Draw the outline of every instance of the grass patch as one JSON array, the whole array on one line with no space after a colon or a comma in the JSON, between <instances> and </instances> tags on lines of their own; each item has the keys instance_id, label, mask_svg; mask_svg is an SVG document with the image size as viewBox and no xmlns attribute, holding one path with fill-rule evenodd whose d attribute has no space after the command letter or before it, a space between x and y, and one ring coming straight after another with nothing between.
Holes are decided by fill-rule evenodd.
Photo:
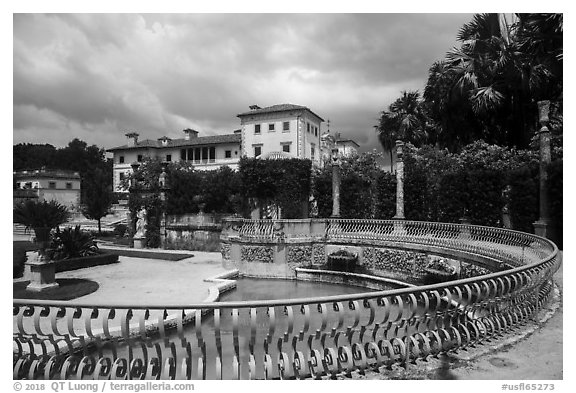
<instances>
[{"instance_id":1,"label":"grass patch","mask_svg":"<svg viewBox=\"0 0 576 393\"><path fill-rule=\"evenodd\" d=\"M56 281L59 285L59 287L47 289L41 292L28 291L26 288L30 281L13 282L13 298L18 299L56 300L71 300L95 292L99 287L98 283L90 280L73 278L75 279L57 279Z\"/></svg>"},{"instance_id":2,"label":"grass patch","mask_svg":"<svg viewBox=\"0 0 576 393\"><path fill-rule=\"evenodd\" d=\"M124 249L120 250L116 249L105 249L106 253L121 256L133 257L138 258L160 259L162 260L177 261L188 258L195 256L190 253L180 253L182 254L167 253L160 251L142 251L131 249Z\"/></svg>"}]
</instances>

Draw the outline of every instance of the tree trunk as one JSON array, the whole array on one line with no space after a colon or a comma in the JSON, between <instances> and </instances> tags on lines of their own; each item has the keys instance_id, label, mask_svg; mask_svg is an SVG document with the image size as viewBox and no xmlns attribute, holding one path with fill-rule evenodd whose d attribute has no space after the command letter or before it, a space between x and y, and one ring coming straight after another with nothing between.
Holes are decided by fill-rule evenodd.
<instances>
[{"instance_id":1,"label":"tree trunk","mask_svg":"<svg viewBox=\"0 0 576 393\"><path fill-rule=\"evenodd\" d=\"M98 219L98 232L100 236L101 234L101 219Z\"/></svg>"}]
</instances>

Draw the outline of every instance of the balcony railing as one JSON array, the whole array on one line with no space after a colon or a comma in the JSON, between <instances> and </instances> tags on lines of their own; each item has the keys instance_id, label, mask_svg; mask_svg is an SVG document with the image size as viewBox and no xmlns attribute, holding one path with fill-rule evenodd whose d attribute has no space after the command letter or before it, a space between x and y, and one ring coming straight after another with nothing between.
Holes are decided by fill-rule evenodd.
<instances>
[{"instance_id":1,"label":"balcony railing","mask_svg":"<svg viewBox=\"0 0 576 393\"><path fill-rule=\"evenodd\" d=\"M73 301L14 300L13 378L46 379L222 379L311 378L333 377L370 370L383 371L394 364L403 365L443 353L472 347L500 337L533 318L554 293L551 278L561 262L557 247L546 239L528 234L496 228L454 224L365 220L236 220L226 222L222 238L245 243L276 242L282 233L283 241L324 238L328 242L385 245L395 244L420 250L424 248L445 248L464 255L481 255L499 260L515 267L486 275L431 285L349 295L287 300L154 305L151 300L136 304L119 302L102 304Z\"/></svg>"}]
</instances>

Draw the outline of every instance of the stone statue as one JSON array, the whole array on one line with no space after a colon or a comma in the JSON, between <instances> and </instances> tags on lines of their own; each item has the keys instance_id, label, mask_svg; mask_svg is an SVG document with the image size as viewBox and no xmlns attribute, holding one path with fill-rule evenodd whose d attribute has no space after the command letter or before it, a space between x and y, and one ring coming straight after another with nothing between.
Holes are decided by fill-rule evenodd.
<instances>
[{"instance_id":1,"label":"stone statue","mask_svg":"<svg viewBox=\"0 0 576 393\"><path fill-rule=\"evenodd\" d=\"M142 238L146 236L146 230L147 212L145 208L140 209L137 214L136 229L135 237Z\"/></svg>"}]
</instances>

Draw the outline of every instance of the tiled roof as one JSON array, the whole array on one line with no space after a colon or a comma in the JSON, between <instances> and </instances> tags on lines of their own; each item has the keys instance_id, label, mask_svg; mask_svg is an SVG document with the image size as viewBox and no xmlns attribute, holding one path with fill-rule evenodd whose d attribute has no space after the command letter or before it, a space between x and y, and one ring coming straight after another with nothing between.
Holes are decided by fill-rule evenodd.
<instances>
[{"instance_id":1,"label":"tiled roof","mask_svg":"<svg viewBox=\"0 0 576 393\"><path fill-rule=\"evenodd\" d=\"M218 135L197 137L187 140L183 138L179 139L168 140L166 144L162 145L161 141L147 139L137 142L136 146L132 146L124 145L108 149L106 150L109 152L120 150L124 150L146 148L169 148L200 145L208 145L228 143L241 143L241 134L225 134L223 135Z\"/></svg>"},{"instance_id":2,"label":"tiled roof","mask_svg":"<svg viewBox=\"0 0 576 393\"><path fill-rule=\"evenodd\" d=\"M355 141L351 139L345 139L341 138L343 139L338 139L337 138L336 143L343 143L350 142L354 144L358 147L359 147L359 144Z\"/></svg>"},{"instance_id":3,"label":"tiled roof","mask_svg":"<svg viewBox=\"0 0 576 393\"><path fill-rule=\"evenodd\" d=\"M258 109L250 110L250 111L238 114L237 117L249 116L250 115L270 113L297 110L307 110L316 116L322 121L325 121L321 117L316 114L307 107L299 105L291 104L278 104L267 107Z\"/></svg>"},{"instance_id":4,"label":"tiled roof","mask_svg":"<svg viewBox=\"0 0 576 393\"><path fill-rule=\"evenodd\" d=\"M19 179L25 179L48 178L74 179L80 179L80 176L78 172L70 171L66 170L52 169L38 169L36 170L32 170L14 171L13 174L14 178Z\"/></svg>"}]
</instances>

